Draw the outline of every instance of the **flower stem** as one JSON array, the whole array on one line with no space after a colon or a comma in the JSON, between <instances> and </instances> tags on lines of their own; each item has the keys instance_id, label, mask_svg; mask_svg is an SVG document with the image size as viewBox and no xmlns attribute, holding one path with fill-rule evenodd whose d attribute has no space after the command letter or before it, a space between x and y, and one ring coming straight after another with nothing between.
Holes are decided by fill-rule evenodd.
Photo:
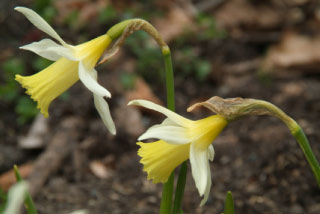
<instances>
[{"instance_id":1,"label":"flower stem","mask_svg":"<svg viewBox=\"0 0 320 214\"><path fill-rule=\"evenodd\" d=\"M320 168L319 163L314 154L309 144L309 142L302 129L298 124L295 124L299 127L296 132L292 132L292 134L298 142L313 172L315 176L319 187L320 187Z\"/></svg>"},{"instance_id":2,"label":"flower stem","mask_svg":"<svg viewBox=\"0 0 320 214\"><path fill-rule=\"evenodd\" d=\"M172 206L172 200L174 181L174 170L169 177L167 182L163 184L162 191L162 197L160 207L160 214L171 214Z\"/></svg>"},{"instance_id":3,"label":"flower stem","mask_svg":"<svg viewBox=\"0 0 320 214\"><path fill-rule=\"evenodd\" d=\"M173 214L181 214L183 213L182 208L182 200L183 198L186 181L187 173L187 161L183 162L180 168L179 175L177 183L176 191L174 201Z\"/></svg>"},{"instance_id":4,"label":"flower stem","mask_svg":"<svg viewBox=\"0 0 320 214\"><path fill-rule=\"evenodd\" d=\"M167 97L167 106L171 111L175 111L175 100L174 81L173 69L172 65L171 54L170 50L168 46L164 46L163 48L162 46L162 52L165 62L166 79Z\"/></svg>"},{"instance_id":5,"label":"flower stem","mask_svg":"<svg viewBox=\"0 0 320 214\"><path fill-rule=\"evenodd\" d=\"M164 58L165 62L166 81L167 95L167 106L169 110L175 111L175 106L174 85L174 78L172 65L171 54L170 50L168 46L164 46L163 48L162 46L162 54ZM174 180L174 170L169 177L167 182L163 184L162 192L162 196L160 208L160 214L171 214L172 210L172 200L173 196Z\"/></svg>"}]
</instances>

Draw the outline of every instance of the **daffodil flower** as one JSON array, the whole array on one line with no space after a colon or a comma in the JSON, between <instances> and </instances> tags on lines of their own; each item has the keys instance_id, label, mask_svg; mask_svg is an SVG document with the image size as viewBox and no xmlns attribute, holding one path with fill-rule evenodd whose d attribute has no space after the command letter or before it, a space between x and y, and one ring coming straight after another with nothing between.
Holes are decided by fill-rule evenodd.
<instances>
[{"instance_id":1,"label":"daffodil flower","mask_svg":"<svg viewBox=\"0 0 320 214\"><path fill-rule=\"evenodd\" d=\"M48 109L51 102L74 84L80 79L83 84L93 93L94 101L95 106L106 126L112 134L116 134L115 126L111 117L108 105L104 98L111 98L110 92L100 85L97 81L97 72L94 68L98 60L112 40L107 34L105 34L85 43L75 46L66 43L53 29L48 23L32 10L24 7L17 7L14 9L25 15L28 20L39 29L47 34L60 43L60 45L49 39L45 39L20 47L22 49L31 51L45 58L55 62L43 70L31 76L24 76L16 75L16 79L23 87L27 89L26 93L30 95L32 99L38 102L37 106L45 117L49 117Z\"/></svg>"},{"instance_id":2,"label":"daffodil flower","mask_svg":"<svg viewBox=\"0 0 320 214\"><path fill-rule=\"evenodd\" d=\"M216 115L195 121L187 119L163 107L146 100L133 100L128 104L140 106L157 111L168 117L160 124L153 126L138 138L139 141L152 138L158 139L160 140L150 143L137 142L140 147L138 154L142 159L140 161L144 166L143 170L147 172L148 176L148 179L152 179L154 183L165 183L173 170L183 162L188 159L190 159L192 174L197 188L200 195L204 197L200 205L201 206L207 201L211 186L211 177L209 161L213 161L214 155L214 150L212 144L211 144L228 123L226 119L220 115Z\"/></svg>"}]
</instances>

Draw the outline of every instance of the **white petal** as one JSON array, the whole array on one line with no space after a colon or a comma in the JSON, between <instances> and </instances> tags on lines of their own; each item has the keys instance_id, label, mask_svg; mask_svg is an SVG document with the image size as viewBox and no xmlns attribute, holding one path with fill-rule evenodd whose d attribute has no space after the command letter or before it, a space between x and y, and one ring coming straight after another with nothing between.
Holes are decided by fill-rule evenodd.
<instances>
[{"instance_id":1,"label":"white petal","mask_svg":"<svg viewBox=\"0 0 320 214\"><path fill-rule=\"evenodd\" d=\"M190 159L192 174L197 188L200 195L200 197L204 195L208 187L208 178L210 174L210 171L208 157L208 151L207 149L203 149L197 148L196 144L192 143L190 147Z\"/></svg>"},{"instance_id":2,"label":"white petal","mask_svg":"<svg viewBox=\"0 0 320 214\"><path fill-rule=\"evenodd\" d=\"M100 116L103 121L103 122L108 129L111 133L111 134L115 135L116 133L116 129L113 121L111 116L108 104L103 97L99 96L95 94L93 94L94 96L94 103L96 108L99 113Z\"/></svg>"},{"instance_id":3,"label":"white petal","mask_svg":"<svg viewBox=\"0 0 320 214\"><path fill-rule=\"evenodd\" d=\"M168 109L154 103L146 100L133 100L129 102L128 105L133 105L142 106L159 112L165 115L170 119L176 123L184 127L189 126L189 123L193 121L191 121L179 115L172 111L168 110Z\"/></svg>"},{"instance_id":4,"label":"white petal","mask_svg":"<svg viewBox=\"0 0 320 214\"><path fill-rule=\"evenodd\" d=\"M211 187L211 176L210 167L208 163L207 168L208 166L208 171L209 173L207 175L207 183L204 195L204 197L201 202L200 205L200 207L204 205L207 202L209 195Z\"/></svg>"},{"instance_id":5,"label":"white petal","mask_svg":"<svg viewBox=\"0 0 320 214\"><path fill-rule=\"evenodd\" d=\"M186 128L178 126L172 125L166 125L160 124L162 125L157 125L153 126L146 131L145 133L140 136L138 140L143 140L151 138L154 138L163 140L170 144L185 144L190 143L190 139L187 132Z\"/></svg>"},{"instance_id":6,"label":"white petal","mask_svg":"<svg viewBox=\"0 0 320 214\"><path fill-rule=\"evenodd\" d=\"M55 47L48 47L47 50L49 52L53 52L62 57L64 57L70 60L75 61L79 61L79 59L74 56L72 48L74 46L68 45L68 47L64 46L60 46L62 45Z\"/></svg>"},{"instance_id":7,"label":"white petal","mask_svg":"<svg viewBox=\"0 0 320 214\"><path fill-rule=\"evenodd\" d=\"M213 162L214 158L215 153L214 148L212 144L211 143L208 149L208 158L211 162L212 160Z\"/></svg>"},{"instance_id":8,"label":"white petal","mask_svg":"<svg viewBox=\"0 0 320 214\"><path fill-rule=\"evenodd\" d=\"M58 41L63 45L67 45L66 44L62 39L54 30L44 19L31 9L23 7L15 7L15 11L16 10L20 12L24 15L25 15L28 20L35 26L42 31L46 33Z\"/></svg>"},{"instance_id":9,"label":"white petal","mask_svg":"<svg viewBox=\"0 0 320 214\"><path fill-rule=\"evenodd\" d=\"M160 124L165 125L170 125L179 126L179 125L170 119L168 118L167 118Z\"/></svg>"},{"instance_id":10,"label":"white petal","mask_svg":"<svg viewBox=\"0 0 320 214\"><path fill-rule=\"evenodd\" d=\"M31 51L45 58L53 61L57 61L60 57L65 57L71 60L75 60L75 58L73 57L71 49L60 45L49 39L44 39L38 42L34 42L30 44L20 47L22 49Z\"/></svg>"},{"instance_id":11,"label":"white petal","mask_svg":"<svg viewBox=\"0 0 320 214\"><path fill-rule=\"evenodd\" d=\"M81 61L79 63L79 77L82 82L90 91L98 96L103 97L111 97L111 95L109 91L100 85L97 81L97 71L93 68L90 70L85 67Z\"/></svg>"}]
</instances>

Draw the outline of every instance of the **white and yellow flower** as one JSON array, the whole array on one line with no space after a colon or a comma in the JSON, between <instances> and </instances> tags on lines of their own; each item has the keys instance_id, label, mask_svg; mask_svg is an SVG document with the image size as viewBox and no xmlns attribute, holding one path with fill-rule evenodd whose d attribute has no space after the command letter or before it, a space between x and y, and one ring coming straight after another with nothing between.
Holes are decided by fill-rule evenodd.
<instances>
[{"instance_id":1,"label":"white and yellow flower","mask_svg":"<svg viewBox=\"0 0 320 214\"><path fill-rule=\"evenodd\" d=\"M83 84L93 93L94 103L104 123L111 133L115 135L116 131L115 126L111 117L108 105L104 98L110 98L111 96L110 92L100 85L97 81L97 72L94 68L99 58L112 41L112 39L106 34L105 34L85 43L75 46L67 44L53 29L48 23L32 10L24 7L17 7L14 9L25 15L28 20L39 29L46 33L60 43L60 45L49 39L44 39L38 42L34 42L19 48L31 51L45 58L55 62L43 70L31 76L24 76L16 75L16 79L23 87L27 89L26 93L30 95L32 99L38 102L38 107L43 115L47 117L49 116L48 109L51 102L74 84L80 79Z\"/></svg>"},{"instance_id":2,"label":"white and yellow flower","mask_svg":"<svg viewBox=\"0 0 320 214\"><path fill-rule=\"evenodd\" d=\"M211 175L210 171L209 160L213 161L214 155L214 150L212 144L213 141L220 133L228 123L226 119L220 115L216 115L195 121L187 119L163 107L146 100L134 100L128 103L131 105L136 105L157 111L167 116L167 117L161 124L153 126L138 138L139 141L152 138L159 139L158 141L150 143L137 142L137 144L141 147L138 152L138 155L142 158L140 162L144 165L144 171L146 171L148 175L148 179L152 179L154 183L165 183L173 170L183 162L188 159L190 159L192 174L197 188L200 195L204 197L200 205L201 206L207 201L211 185Z\"/></svg>"}]
</instances>

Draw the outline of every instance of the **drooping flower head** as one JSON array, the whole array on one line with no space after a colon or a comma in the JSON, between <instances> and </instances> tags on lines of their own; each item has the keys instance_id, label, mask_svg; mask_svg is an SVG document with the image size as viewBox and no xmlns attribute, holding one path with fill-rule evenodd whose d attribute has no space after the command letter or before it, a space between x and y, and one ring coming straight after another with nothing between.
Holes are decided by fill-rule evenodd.
<instances>
[{"instance_id":1,"label":"drooping flower head","mask_svg":"<svg viewBox=\"0 0 320 214\"><path fill-rule=\"evenodd\" d=\"M111 117L108 105L104 98L111 98L110 92L100 85L97 81L97 72L94 68L98 60L112 41L109 35L105 34L85 43L75 46L67 44L53 29L48 23L32 10L24 7L17 7L14 9L25 15L27 19L39 29L46 33L61 44L59 44L49 39L45 39L21 47L19 48L31 51L45 58L55 62L43 70L31 76L25 76L16 75L16 79L23 87L27 89L26 93L39 104L37 106L45 117L49 117L48 109L51 102L74 84L80 79L83 84L93 93L94 103L104 123L112 134L116 134L115 126Z\"/></svg>"},{"instance_id":2,"label":"drooping flower head","mask_svg":"<svg viewBox=\"0 0 320 214\"><path fill-rule=\"evenodd\" d=\"M193 177L200 196L204 196L204 197L200 205L201 206L207 201L211 185L211 175L210 171L209 160L213 161L214 155L214 150L212 144L213 141L220 133L229 122L223 117L219 115L215 115L199 120L195 121L187 119L163 107L146 100L134 100L129 103L129 105L137 105L157 111L168 117L160 124L153 126L140 136L138 140L152 139L154 138L160 140L150 143L137 142L140 147L138 154L141 158L141 162L144 166L144 171L146 171L148 175L148 179L152 179L154 183L165 183L173 170L183 162L189 158Z\"/></svg>"}]
</instances>

